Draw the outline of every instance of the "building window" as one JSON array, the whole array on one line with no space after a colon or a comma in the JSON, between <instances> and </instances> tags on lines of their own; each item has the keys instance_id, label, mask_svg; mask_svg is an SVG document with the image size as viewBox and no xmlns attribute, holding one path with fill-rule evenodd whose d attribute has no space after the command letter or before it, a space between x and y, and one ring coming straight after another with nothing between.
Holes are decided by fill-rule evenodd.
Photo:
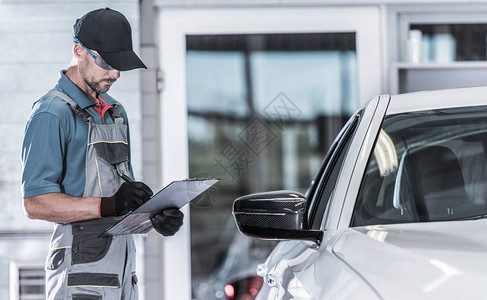
<instances>
[{"instance_id":1,"label":"building window","mask_svg":"<svg viewBox=\"0 0 487 300\"><path fill-rule=\"evenodd\" d=\"M12 262L10 270L11 275L10 290L10 295L11 300L45 300L45 272L42 266L22 266L20 267L13 263Z\"/></svg>"}]
</instances>

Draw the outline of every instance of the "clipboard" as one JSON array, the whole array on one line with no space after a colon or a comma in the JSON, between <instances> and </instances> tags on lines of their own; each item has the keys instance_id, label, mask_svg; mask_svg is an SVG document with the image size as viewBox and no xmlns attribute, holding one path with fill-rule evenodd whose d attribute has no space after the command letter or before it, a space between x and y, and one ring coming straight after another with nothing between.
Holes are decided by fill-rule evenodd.
<instances>
[{"instance_id":1,"label":"clipboard","mask_svg":"<svg viewBox=\"0 0 487 300\"><path fill-rule=\"evenodd\" d=\"M127 214L120 220L105 230L100 236L111 236L131 234L141 234L149 232L153 227L150 218L151 215L167 208L180 208L182 207L206 191L212 186L217 183L220 179L200 179L196 178L170 182L171 183L155 194L145 203L135 210Z\"/></svg>"}]
</instances>

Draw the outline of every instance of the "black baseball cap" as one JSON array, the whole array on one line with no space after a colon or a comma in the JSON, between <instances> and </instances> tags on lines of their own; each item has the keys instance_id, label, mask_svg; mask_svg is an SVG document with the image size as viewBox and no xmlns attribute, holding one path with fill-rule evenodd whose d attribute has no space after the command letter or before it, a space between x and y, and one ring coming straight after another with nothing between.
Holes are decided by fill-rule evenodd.
<instances>
[{"instance_id":1,"label":"black baseball cap","mask_svg":"<svg viewBox=\"0 0 487 300\"><path fill-rule=\"evenodd\" d=\"M106 62L115 69L122 71L132 70L138 68L147 68L134 51L132 46L131 27L124 15L117 11L107 7L91 11L86 14L76 21L74 25L74 36L88 48L97 51Z\"/></svg>"}]
</instances>

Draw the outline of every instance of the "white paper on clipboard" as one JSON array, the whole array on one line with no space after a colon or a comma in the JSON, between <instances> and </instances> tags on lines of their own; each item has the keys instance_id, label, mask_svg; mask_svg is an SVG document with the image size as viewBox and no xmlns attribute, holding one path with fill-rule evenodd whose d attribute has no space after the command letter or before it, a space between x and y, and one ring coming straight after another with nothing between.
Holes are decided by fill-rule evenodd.
<instances>
[{"instance_id":1,"label":"white paper on clipboard","mask_svg":"<svg viewBox=\"0 0 487 300\"><path fill-rule=\"evenodd\" d=\"M148 201L134 211L127 214L119 221L110 227L101 235L106 236L123 235L127 234L148 233L153 227L150 220L151 214L159 212L164 209L169 208L180 208L187 204L219 181L219 179L189 179L185 180L175 181L172 182L150 198Z\"/></svg>"}]
</instances>

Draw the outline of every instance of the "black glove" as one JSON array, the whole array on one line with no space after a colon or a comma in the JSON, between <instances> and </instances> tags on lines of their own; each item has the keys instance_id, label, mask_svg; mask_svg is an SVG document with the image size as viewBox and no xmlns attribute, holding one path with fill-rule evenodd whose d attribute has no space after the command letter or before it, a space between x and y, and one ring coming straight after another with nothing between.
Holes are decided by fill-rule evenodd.
<instances>
[{"instance_id":1,"label":"black glove","mask_svg":"<svg viewBox=\"0 0 487 300\"><path fill-rule=\"evenodd\" d=\"M100 208L100 213L102 217L116 216L120 216L134 210L146 202L153 194L152 190L145 184L141 182L124 182L113 196L109 197L101 197Z\"/></svg>"},{"instance_id":2,"label":"black glove","mask_svg":"<svg viewBox=\"0 0 487 300\"><path fill-rule=\"evenodd\" d=\"M164 236L171 236L175 234L179 229L183 223L184 214L179 210L175 208L169 208L151 216L151 220L152 224L157 232L158 232Z\"/></svg>"}]
</instances>

